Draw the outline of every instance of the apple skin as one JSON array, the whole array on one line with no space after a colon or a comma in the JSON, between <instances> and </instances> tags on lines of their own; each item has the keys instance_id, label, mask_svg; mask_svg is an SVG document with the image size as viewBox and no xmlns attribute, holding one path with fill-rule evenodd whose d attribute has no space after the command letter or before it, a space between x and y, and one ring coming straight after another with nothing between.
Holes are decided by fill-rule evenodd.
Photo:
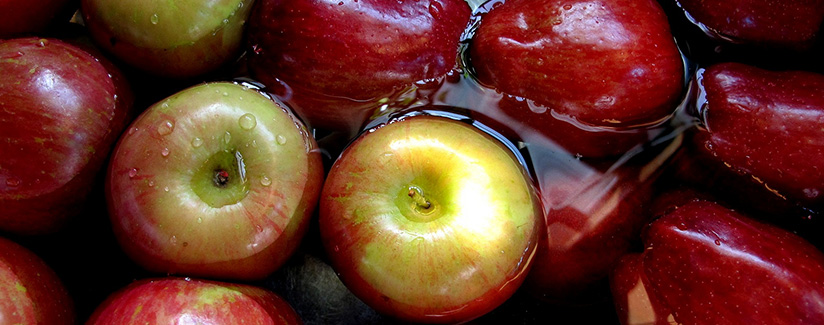
<instances>
[{"instance_id":1,"label":"apple skin","mask_svg":"<svg viewBox=\"0 0 824 325\"><path fill-rule=\"evenodd\" d=\"M658 3L653 0L583 1L552 1L517 0L506 2L492 9L483 18L469 46L470 61L479 82L506 94L527 98L549 108L545 113L565 116L586 125L624 127L654 124L666 119L674 110L684 87L684 63L670 31L666 16ZM551 135L552 129L536 125L537 130ZM525 110L523 120L530 119L530 112Z\"/></svg>"},{"instance_id":2,"label":"apple skin","mask_svg":"<svg viewBox=\"0 0 824 325\"><path fill-rule=\"evenodd\" d=\"M723 63L708 67L700 80L705 90L706 103L703 109L705 132L699 132L697 140L707 152L734 171L750 175L753 180L789 199L811 206L821 207L824 201L824 134L821 130L821 123L824 119L824 98L820 95L824 87L824 75L802 71L770 71L738 63Z\"/></svg>"},{"instance_id":3,"label":"apple skin","mask_svg":"<svg viewBox=\"0 0 824 325\"><path fill-rule=\"evenodd\" d=\"M75 320L73 303L71 298L55 272L36 255L27 249L5 238L0 238L0 321L4 324L74 324Z\"/></svg>"},{"instance_id":4,"label":"apple skin","mask_svg":"<svg viewBox=\"0 0 824 325\"><path fill-rule=\"evenodd\" d=\"M130 65L155 75L174 78L186 78L201 75L215 70L240 55L245 24L252 6L252 0L235 0L199 1L192 0L174 1L153 0L149 1L126 0L116 1L94 0L82 0L81 6L85 23L96 44Z\"/></svg>"},{"instance_id":5,"label":"apple skin","mask_svg":"<svg viewBox=\"0 0 824 325\"><path fill-rule=\"evenodd\" d=\"M285 108L255 90L234 83L222 82L194 86L153 105L134 122L120 140L111 160L107 181L107 200L114 232L125 252L139 264L150 271L216 278L252 280L264 278L278 268L298 246L316 206L322 183L323 169L317 145L302 124ZM219 187L216 179L222 170L228 181Z\"/></svg>"},{"instance_id":6,"label":"apple skin","mask_svg":"<svg viewBox=\"0 0 824 325\"><path fill-rule=\"evenodd\" d=\"M285 101L302 114L313 127L336 130L360 129L361 124L380 106L376 102L419 81L441 77L456 66L460 38L469 21L470 9L464 0L405 1L355 0L327 1L311 0L303 1L259 0L251 17L248 33L249 68L254 77L273 89L288 87L289 91L275 91Z\"/></svg>"},{"instance_id":7,"label":"apple skin","mask_svg":"<svg viewBox=\"0 0 824 325\"><path fill-rule=\"evenodd\" d=\"M9 38L43 31L59 17L71 7L73 1L67 0L36 0L28 1L6 0L0 0L0 39ZM66 15L67 22L69 15Z\"/></svg>"},{"instance_id":8,"label":"apple skin","mask_svg":"<svg viewBox=\"0 0 824 325\"><path fill-rule=\"evenodd\" d=\"M443 117L422 115L402 118L371 130L358 137L341 155L329 172L320 201L320 226L321 238L332 265L346 286L365 303L383 314L408 321L450 323L468 321L489 312L511 296L528 273L543 225L539 202L530 180L512 153L497 140L465 123ZM423 210L408 194L417 187L431 207Z\"/></svg>"},{"instance_id":9,"label":"apple skin","mask_svg":"<svg viewBox=\"0 0 824 325\"><path fill-rule=\"evenodd\" d=\"M783 1L765 0L727 1L698 0L678 0L679 4L687 14L689 19L704 29L710 36L727 40L736 43L751 43L779 48L805 49L811 47L818 37L824 17L824 1L818 0L787 0Z\"/></svg>"},{"instance_id":10,"label":"apple skin","mask_svg":"<svg viewBox=\"0 0 824 325\"><path fill-rule=\"evenodd\" d=\"M130 87L114 66L74 46L55 39L21 38L0 41L0 112L0 124L4 125L0 130L0 152L5 153L0 160L0 229L17 234L39 234L57 231L73 216L79 213L99 171L131 113L132 97Z\"/></svg>"},{"instance_id":11,"label":"apple skin","mask_svg":"<svg viewBox=\"0 0 824 325\"><path fill-rule=\"evenodd\" d=\"M619 260L610 276L610 283L611 289L614 294L614 302L621 324L627 325L632 324L638 325L642 324L667 325L676 323L671 311L660 298L650 291L651 285L643 270L643 254L634 253L626 255Z\"/></svg>"},{"instance_id":12,"label":"apple skin","mask_svg":"<svg viewBox=\"0 0 824 325\"><path fill-rule=\"evenodd\" d=\"M86 324L175 324L192 322L202 324L302 324L301 320L293 308L278 295L262 288L247 285L195 279L170 277L139 280L113 294L97 308Z\"/></svg>"},{"instance_id":13,"label":"apple skin","mask_svg":"<svg viewBox=\"0 0 824 325\"><path fill-rule=\"evenodd\" d=\"M650 224L643 236L646 249L642 254L640 266L648 281L647 294L671 311L674 321L683 324L780 324L821 324L824 319L824 254L800 237L782 229L752 220L737 212L710 201L697 199L683 204ZM618 302L627 293L613 289Z\"/></svg>"}]
</instances>

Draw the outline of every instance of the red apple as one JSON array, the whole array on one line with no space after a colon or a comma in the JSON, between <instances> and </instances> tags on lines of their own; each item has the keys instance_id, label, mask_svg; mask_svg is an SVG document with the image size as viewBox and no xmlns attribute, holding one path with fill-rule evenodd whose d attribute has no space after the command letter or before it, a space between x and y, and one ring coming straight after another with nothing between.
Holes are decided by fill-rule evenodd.
<instances>
[{"instance_id":1,"label":"red apple","mask_svg":"<svg viewBox=\"0 0 824 325\"><path fill-rule=\"evenodd\" d=\"M788 71L776 72L736 63L726 63L711 66L704 71L702 79L706 100L702 113L706 132L699 133L699 140L710 154L733 170L750 175L752 179L768 189L792 200L819 207L824 203L824 132L820 129L824 118L824 97L820 96L824 88L824 75L801 71Z\"/></svg>"},{"instance_id":2,"label":"red apple","mask_svg":"<svg viewBox=\"0 0 824 325\"><path fill-rule=\"evenodd\" d=\"M113 66L76 47L55 39L22 38L0 41L0 107L0 140L0 182L0 230L30 234L56 231L61 228L68 218L78 213L118 135L125 126L132 103L128 86Z\"/></svg>"},{"instance_id":3,"label":"red apple","mask_svg":"<svg viewBox=\"0 0 824 325\"><path fill-rule=\"evenodd\" d=\"M688 18L712 36L737 43L751 43L781 48L793 48L800 49L807 48L813 45L817 38L824 18L824 1L818 0L741 0L737 1L721 0L678 0L679 4L687 14Z\"/></svg>"},{"instance_id":4,"label":"red apple","mask_svg":"<svg viewBox=\"0 0 824 325\"><path fill-rule=\"evenodd\" d=\"M672 312L659 297L650 291L651 285L643 269L643 254L628 254L620 259L614 268L610 278L610 285L615 295L614 302L621 324L656 324L676 324Z\"/></svg>"},{"instance_id":5,"label":"red apple","mask_svg":"<svg viewBox=\"0 0 824 325\"><path fill-rule=\"evenodd\" d=\"M126 0L113 1L97 0L82 0L82 10L85 23L97 45L129 64L152 74L168 77L182 78L200 75L215 70L238 56L245 26L253 1L247 0L196 1L190 0L167 1L155 0L148 1Z\"/></svg>"},{"instance_id":6,"label":"red apple","mask_svg":"<svg viewBox=\"0 0 824 325\"><path fill-rule=\"evenodd\" d=\"M253 286L185 278L158 278L137 281L113 294L98 307L86 324L94 324L302 324L298 315L288 303L276 294L267 290Z\"/></svg>"},{"instance_id":7,"label":"red apple","mask_svg":"<svg viewBox=\"0 0 824 325\"><path fill-rule=\"evenodd\" d=\"M710 201L694 200L678 207L650 224L644 235L645 248L639 265L648 282L642 285L653 302L653 309L661 311L655 304L661 304L670 311L675 322L683 324L775 324L780 323L803 324L816 324L824 322L824 254L803 239L782 229L755 221ZM620 289L629 287L621 285L612 288L617 301L635 299L632 294ZM624 273L614 275L614 279L630 276ZM640 299L627 302L631 304L644 302ZM655 318L666 317L666 313L658 313ZM633 268L629 267L619 269L620 273Z\"/></svg>"},{"instance_id":8,"label":"red apple","mask_svg":"<svg viewBox=\"0 0 824 325\"><path fill-rule=\"evenodd\" d=\"M460 0L404 1L354 0L328 1L295 1L259 0L251 17L249 30L250 58L249 66L254 77L275 89L286 87L287 90L277 91L282 98L304 115L312 126L328 129L343 130L357 129L380 105L380 99L396 96L395 92L408 88L418 81L441 77L456 66L460 38L469 20L470 12L467 4Z\"/></svg>"},{"instance_id":9,"label":"red apple","mask_svg":"<svg viewBox=\"0 0 824 325\"><path fill-rule=\"evenodd\" d=\"M32 0L28 1L6 0L0 0L0 39L41 32L63 14L67 12L72 7L73 1L65 0ZM69 15L65 15L66 21L68 21Z\"/></svg>"},{"instance_id":10,"label":"red apple","mask_svg":"<svg viewBox=\"0 0 824 325\"><path fill-rule=\"evenodd\" d=\"M482 19L479 27L470 44L470 62L480 82L507 94L526 98L546 107L543 114L559 115L586 125L620 127L642 126L657 123L667 118L674 110L684 87L684 64L669 28L666 16L657 2L653 0L583 1L560 1L515 0L506 2L490 10ZM551 135L552 129L535 122L534 129ZM530 111L524 111L522 120L531 120Z\"/></svg>"},{"instance_id":11,"label":"red apple","mask_svg":"<svg viewBox=\"0 0 824 325\"><path fill-rule=\"evenodd\" d=\"M345 150L329 172L320 201L320 228L322 240L333 266L346 286L363 301L381 313L408 321L452 323L471 320L488 312L502 303L520 286L530 267L542 226L542 218L536 195L530 180L511 150L490 136L463 122L444 117L420 115L400 118L370 130L359 137Z\"/></svg>"},{"instance_id":12,"label":"red apple","mask_svg":"<svg viewBox=\"0 0 824 325\"><path fill-rule=\"evenodd\" d=\"M75 319L72 300L56 273L37 256L27 249L7 239L0 238L0 323L5 324L73 324Z\"/></svg>"},{"instance_id":13,"label":"red apple","mask_svg":"<svg viewBox=\"0 0 824 325\"><path fill-rule=\"evenodd\" d=\"M323 172L319 151L315 142L301 123L289 111L261 93L238 84L225 82L202 84L179 92L147 109L129 128L120 140L111 160L107 181L108 206L115 233L123 249L138 263L150 271L220 278L245 279L261 279L276 270L298 246L317 202L322 182Z\"/></svg>"}]
</instances>

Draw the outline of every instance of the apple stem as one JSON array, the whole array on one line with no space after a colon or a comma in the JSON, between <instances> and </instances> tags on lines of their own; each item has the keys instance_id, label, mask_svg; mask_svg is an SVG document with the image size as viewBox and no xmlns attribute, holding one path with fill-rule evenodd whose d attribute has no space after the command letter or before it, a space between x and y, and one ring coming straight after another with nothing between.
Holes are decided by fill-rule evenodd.
<instances>
[{"instance_id":1,"label":"apple stem","mask_svg":"<svg viewBox=\"0 0 824 325\"><path fill-rule=\"evenodd\" d=\"M414 187L410 187L409 189L408 196L413 199L413 200L420 208L424 209L428 209L431 207L431 203L427 200L426 199L418 188Z\"/></svg>"},{"instance_id":2,"label":"apple stem","mask_svg":"<svg viewBox=\"0 0 824 325\"><path fill-rule=\"evenodd\" d=\"M216 170L215 171L215 175L213 179L214 183L219 187L225 187L229 181L229 174L226 170L220 169Z\"/></svg>"}]
</instances>

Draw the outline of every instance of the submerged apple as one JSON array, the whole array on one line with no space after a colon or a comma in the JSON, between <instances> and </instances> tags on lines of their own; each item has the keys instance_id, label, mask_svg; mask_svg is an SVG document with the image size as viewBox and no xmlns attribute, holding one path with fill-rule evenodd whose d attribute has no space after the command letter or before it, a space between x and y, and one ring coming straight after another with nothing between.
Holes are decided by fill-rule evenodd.
<instances>
[{"instance_id":1,"label":"submerged apple","mask_svg":"<svg viewBox=\"0 0 824 325\"><path fill-rule=\"evenodd\" d=\"M320 227L322 239L333 266L349 289L370 306L387 315L411 321L430 322L458 322L473 319L493 309L512 295L522 282L531 264L542 226L542 217L536 194L529 178L511 150L492 137L463 122L444 117L422 115L400 118L366 132L347 148L333 166L325 183L320 205Z\"/></svg>"},{"instance_id":2,"label":"submerged apple","mask_svg":"<svg viewBox=\"0 0 824 325\"><path fill-rule=\"evenodd\" d=\"M233 279L261 279L279 267L298 246L316 204L322 181L321 159L314 140L299 121L284 108L255 90L237 84L225 82L199 85L182 91L152 106L137 119L121 139L112 157L107 182L109 211L114 230L122 247L134 260L151 271Z\"/></svg>"},{"instance_id":3,"label":"submerged apple","mask_svg":"<svg viewBox=\"0 0 824 325\"><path fill-rule=\"evenodd\" d=\"M302 324L299 316L289 304L275 293L254 286L185 278L159 278L137 281L115 293L98 307L87 323L91 325L98 324Z\"/></svg>"}]
</instances>

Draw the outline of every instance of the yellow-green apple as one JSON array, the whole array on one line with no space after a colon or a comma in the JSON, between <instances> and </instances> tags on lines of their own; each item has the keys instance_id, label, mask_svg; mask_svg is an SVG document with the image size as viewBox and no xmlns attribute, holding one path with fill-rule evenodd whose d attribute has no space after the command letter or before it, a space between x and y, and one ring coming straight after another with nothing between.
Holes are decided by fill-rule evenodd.
<instances>
[{"instance_id":1,"label":"yellow-green apple","mask_svg":"<svg viewBox=\"0 0 824 325\"><path fill-rule=\"evenodd\" d=\"M469 61L477 78L480 82L505 94L526 98L538 104L535 109L522 109L508 113L527 123L535 130L551 137L559 123L547 123L548 118L535 118L536 113L560 118L582 129L596 129L604 134L612 128L633 128L656 124L670 116L675 109L684 88L684 63L671 33L667 18L659 4L653 0L588 1L536 0L514 0L496 6L483 16L469 47ZM629 142L610 139L626 135L616 132L610 137L601 137L601 141ZM644 142L644 137L630 132L627 137Z\"/></svg>"},{"instance_id":2,"label":"yellow-green apple","mask_svg":"<svg viewBox=\"0 0 824 325\"><path fill-rule=\"evenodd\" d=\"M107 1L103 0L82 0L81 6L85 23L96 44L129 64L152 74L168 77L182 78L196 76L215 70L239 55L246 20L252 5L252 0L184 1L136 0Z\"/></svg>"},{"instance_id":3,"label":"yellow-green apple","mask_svg":"<svg viewBox=\"0 0 824 325\"><path fill-rule=\"evenodd\" d=\"M68 22L70 13L77 9L74 1L66 0L36 0L28 1L0 0L0 38L6 38L42 32L50 25L54 24L61 17L65 17L65 21Z\"/></svg>"},{"instance_id":4,"label":"yellow-green apple","mask_svg":"<svg viewBox=\"0 0 824 325\"><path fill-rule=\"evenodd\" d=\"M42 260L31 251L5 238L0 238L0 323L5 324L74 324L75 320L73 305L71 298L55 272Z\"/></svg>"},{"instance_id":5,"label":"yellow-green apple","mask_svg":"<svg viewBox=\"0 0 824 325\"><path fill-rule=\"evenodd\" d=\"M127 254L149 271L219 278L258 279L265 277L282 264L299 244L316 205L322 182L323 173L319 150L303 125L285 108L256 90L236 83L221 82L203 84L181 91L147 109L125 132L113 153L107 178L107 195L111 221L118 240Z\"/></svg>"},{"instance_id":6,"label":"yellow-green apple","mask_svg":"<svg viewBox=\"0 0 824 325\"><path fill-rule=\"evenodd\" d=\"M620 317L625 324L666 323L668 319L678 324L774 324L778 323L801 324L816 324L824 322L824 254L805 240L785 230L753 220L737 212L710 201L697 199L683 202L649 225L643 235L645 249L643 253L623 260L613 277L613 292Z\"/></svg>"},{"instance_id":7,"label":"yellow-green apple","mask_svg":"<svg viewBox=\"0 0 824 325\"><path fill-rule=\"evenodd\" d=\"M341 155L330 170L321 196L319 221L322 241L334 268L346 286L367 304L383 314L404 320L426 322L458 322L473 319L495 308L512 295L522 282L530 267L543 225L539 202L531 181L513 151L494 138L471 125L448 117L415 114L392 120L363 133Z\"/></svg>"},{"instance_id":8,"label":"yellow-green apple","mask_svg":"<svg viewBox=\"0 0 824 325\"><path fill-rule=\"evenodd\" d=\"M169 277L148 279L137 281L114 293L98 307L86 323L92 325L103 324L302 324L301 320L290 304L273 292L255 286L186 278Z\"/></svg>"},{"instance_id":9,"label":"yellow-green apple","mask_svg":"<svg viewBox=\"0 0 824 325\"><path fill-rule=\"evenodd\" d=\"M0 122L3 126L0 130L0 197L0 229L11 232L28 234L50 232L60 229L70 217L78 213L93 185L93 181L103 164L117 138L127 123L132 103L131 91L115 67L79 48L55 39L21 38L0 41Z\"/></svg>"},{"instance_id":10,"label":"yellow-green apple","mask_svg":"<svg viewBox=\"0 0 824 325\"><path fill-rule=\"evenodd\" d=\"M324 1L312 0L289 1L274 0L259 0L250 19L249 36L250 71L254 77L273 89L287 88L275 92L305 116L313 127L338 130L358 129L379 105L380 100L419 81L441 77L457 65L459 42L470 16L469 6L462 0L403 1L357 0Z\"/></svg>"}]
</instances>

